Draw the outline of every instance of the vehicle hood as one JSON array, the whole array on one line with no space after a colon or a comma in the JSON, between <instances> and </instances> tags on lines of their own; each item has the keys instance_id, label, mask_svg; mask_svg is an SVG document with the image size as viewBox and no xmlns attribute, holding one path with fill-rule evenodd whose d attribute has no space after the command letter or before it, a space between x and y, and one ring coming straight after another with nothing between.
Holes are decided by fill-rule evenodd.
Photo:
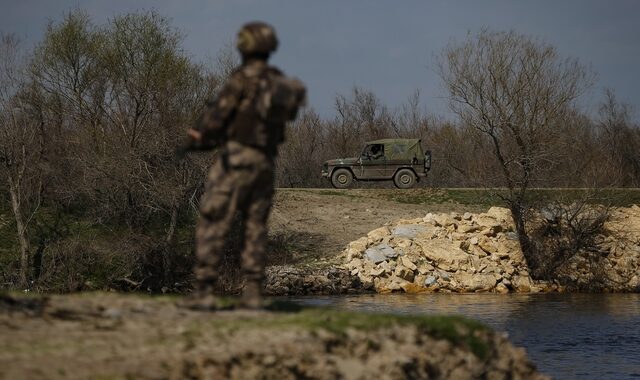
<instances>
[{"instance_id":1,"label":"vehicle hood","mask_svg":"<svg viewBox=\"0 0 640 380\"><path fill-rule=\"evenodd\" d=\"M348 165L352 165L357 163L358 159L353 157L351 158L346 158L334 159L326 161L324 162L329 166Z\"/></svg>"}]
</instances>

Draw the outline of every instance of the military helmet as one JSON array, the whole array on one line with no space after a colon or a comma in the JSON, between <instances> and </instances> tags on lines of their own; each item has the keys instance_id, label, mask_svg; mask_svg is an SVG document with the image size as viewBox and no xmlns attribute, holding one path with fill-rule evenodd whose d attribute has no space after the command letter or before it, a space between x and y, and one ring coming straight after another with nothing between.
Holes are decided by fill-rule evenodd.
<instances>
[{"instance_id":1,"label":"military helmet","mask_svg":"<svg viewBox=\"0 0 640 380\"><path fill-rule=\"evenodd\" d=\"M243 26L238 33L237 40L237 47L241 54L268 54L276 50L278 43L277 37L273 27L263 22L251 22Z\"/></svg>"}]
</instances>

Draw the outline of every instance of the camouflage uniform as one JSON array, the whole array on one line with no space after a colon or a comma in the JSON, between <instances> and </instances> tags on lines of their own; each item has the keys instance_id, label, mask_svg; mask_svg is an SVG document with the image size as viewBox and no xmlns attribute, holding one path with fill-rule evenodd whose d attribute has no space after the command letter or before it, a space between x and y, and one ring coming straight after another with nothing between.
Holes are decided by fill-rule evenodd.
<instances>
[{"instance_id":1,"label":"camouflage uniform","mask_svg":"<svg viewBox=\"0 0 640 380\"><path fill-rule=\"evenodd\" d=\"M273 77L284 77L280 71L265 62L269 52L275 50L274 43L255 54L256 44L251 45L249 55L243 49L243 31L248 30L246 25L240 32L238 46L243 56L243 63L232 75L218 96L206 109L195 128L202 136L202 142L219 140L222 144L219 159L209 172L200 206L201 215L196 232L197 244L196 291L202 294L210 294L219 276L219 267L226 239L233 224L236 213L240 212L245 229L243 249L241 253L242 269L246 282L244 294L255 299L260 296L264 273L267 238L267 222L272 202L274 182L274 161L278 146L284 139L285 120L272 122L261 116L257 95L269 92ZM252 23L256 27L251 32L264 33L265 23Z\"/></svg>"}]
</instances>

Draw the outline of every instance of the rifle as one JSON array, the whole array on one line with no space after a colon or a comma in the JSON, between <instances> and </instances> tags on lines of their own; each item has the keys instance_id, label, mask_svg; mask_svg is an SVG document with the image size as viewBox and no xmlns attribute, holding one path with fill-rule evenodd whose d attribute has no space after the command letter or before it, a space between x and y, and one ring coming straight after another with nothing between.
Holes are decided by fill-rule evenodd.
<instances>
[{"instance_id":1,"label":"rifle","mask_svg":"<svg viewBox=\"0 0 640 380\"><path fill-rule=\"evenodd\" d=\"M185 139L185 141L176 148L175 153L175 157L179 160L183 160L189 153L194 152L199 152L212 150L216 148L218 144L211 142L204 143L195 141L191 139Z\"/></svg>"},{"instance_id":2,"label":"rifle","mask_svg":"<svg viewBox=\"0 0 640 380\"><path fill-rule=\"evenodd\" d=\"M203 133L194 128L188 130L187 134L189 137L185 138L182 144L177 147L175 153L175 157L179 160L184 159L187 154L191 152L205 151L212 150L222 145L222 141L215 139L204 138Z\"/></svg>"}]
</instances>

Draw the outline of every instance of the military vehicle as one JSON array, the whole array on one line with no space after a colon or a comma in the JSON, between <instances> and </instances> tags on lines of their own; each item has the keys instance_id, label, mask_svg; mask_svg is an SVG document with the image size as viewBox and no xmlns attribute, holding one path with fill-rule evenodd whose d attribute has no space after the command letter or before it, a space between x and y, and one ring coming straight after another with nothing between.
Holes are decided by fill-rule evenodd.
<instances>
[{"instance_id":1,"label":"military vehicle","mask_svg":"<svg viewBox=\"0 0 640 380\"><path fill-rule=\"evenodd\" d=\"M431 167L431 151L424 153L419 139L382 139L366 142L359 157L328 160L323 163L322 176L328 178L335 188L347 188L352 185L353 181L373 181L392 180L397 188L411 188L422 178L426 176Z\"/></svg>"}]
</instances>

